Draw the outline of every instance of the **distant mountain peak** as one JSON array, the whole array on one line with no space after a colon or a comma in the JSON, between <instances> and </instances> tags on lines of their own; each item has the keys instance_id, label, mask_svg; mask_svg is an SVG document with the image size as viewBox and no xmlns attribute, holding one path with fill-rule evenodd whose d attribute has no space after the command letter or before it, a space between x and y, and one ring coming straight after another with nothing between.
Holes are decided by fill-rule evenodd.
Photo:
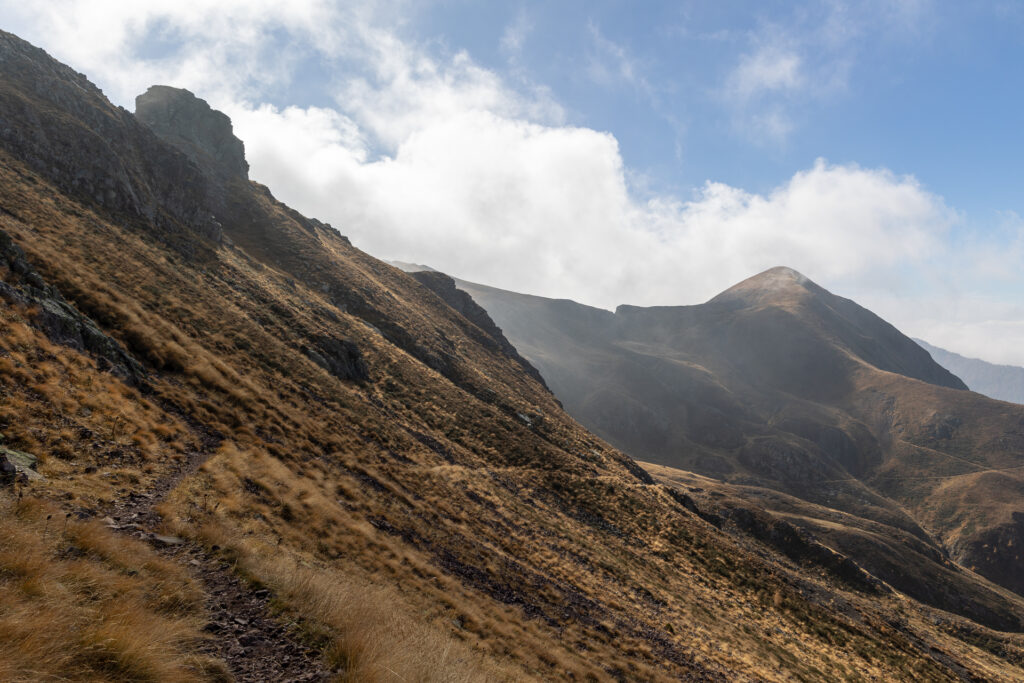
<instances>
[{"instance_id":1,"label":"distant mountain peak","mask_svg":"<svg viewBox=\"0 0 1024 683\"><path fill-rule=\"evenodd\" d=\"M814 291L821 291L820 287L800 272L785 266L776 266L744 280L713 298L710 302L720 302L741 301L748 304L780 303L795 296L801 298Z\"/></svg>"},{"instance_id":2,"label":"distant mountain peak","mask_svg":"<svg viewBox=\"0 0 1024 683\"><path fill-rule=\"evenodd\" d=\"M234 135L231 120L227 115L210 107L208 103L187 90L163 85L154 85L136 98L135 116L153 130L156 134L182 151L204 170L221 176L248 178L248 171L243 142Z\"/></svg>"},{"instance_id":3,"label":"distant mountain peak","mask_svg":"<svg viewBox=\"0 0 1024 683\"><path fill-rule=\"evenodd\" d=\"M756 275L748 279L771 279L779 281L787 280L802 283L809 281L809 279L801 273L787 266L775 266Z\"/></svg>"}]
</instances>

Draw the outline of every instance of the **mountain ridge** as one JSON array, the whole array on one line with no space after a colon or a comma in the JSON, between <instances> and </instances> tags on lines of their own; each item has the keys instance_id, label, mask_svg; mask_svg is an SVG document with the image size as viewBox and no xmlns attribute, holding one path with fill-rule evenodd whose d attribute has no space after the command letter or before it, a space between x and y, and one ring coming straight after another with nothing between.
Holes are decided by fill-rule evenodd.
<instances>
[{"instance_id":1,"label":"mountain ridge","mask_svg":"<svg viewBox=\"0 0 1024 683\"><path fill-rule=\"evenodd\" d=\"M1021 591L1015 572L1013 480L1002 482L1004 507L991 505L968 525L931 513L943 488L935 484L930 494L914 482L921 476L967 490L989 490L990 484L969 473L979 470L1001 473L1019 463L1020 450L990 451L992 436L1014 445L1020 418L974 393L897 329L849 300L832 295L792 269L776 268L751 277L699 306L619 307L613 316L586 307L459 282L487 310L527 358L536 365L571 414L600 435L640 460L706 475L737 485L767 489L760 497L777 505L769 489L886 526L904 547L924 541L930 561L943 565L946 556ZM924 566L910 559L911 568L894 571L883 544L858 560L900 589L944 605L947 599L926 588L930 580L911 577ZM861 532L837 534L818 521L802 523L815 533L829 533L842 550L870 548ZM992 541L967 540L960 535L974 523L996 535ZM995 538L1004 558L986 567ZM970 420L976 435L961 444ZM933 451L934 464L921 459ZM954 583L974 580L963 574Z\"/></svg>"},{"instance_id":2,"label":"mountain ridge","mask_svg":"<svg viewBox=\"0 0 1024 683\"><path fill-rule=\"evenodd\" d=\"M341 233L276 201L268 189L234 174L211 173L51 59L8 33L0 35L0 228L12 245L1 278L10 289L64 302L69 321L93 327L143 368L139 386L111 372L94 349L46 336L45 304L6 302L0 310L0 422L4 447L37 456L37 476L0 485L0 589L4 593L0 678L253 681L294 678L442 680L785 680L831 673L872 678L962 679L964 673L1013 681L1024 662L1024 635L997 631L879 588L855 561L742 501L729 513L670 484L656 483L629 458L573 421L543 386L482 327L419 281L355 248Z\"/></svg>"},{"instance_id":3,"label":"mountain ridge","mask_svg":"<svg viewBox=\"0 0 1024 683\"><path fill-rule=\"evenodd\" d=\"M937 362L963 378L972 390L998 400L1003 400L1024 405L1024 368L1011 365L990 363L979 359L967 357L935 346L915 337L914 341L928 351Z\"/></svg>"},{"instance_id":4,"label":"mountain ridge","mask_svg":"<svg viewBox=\"0 0 1024 683\"><path fill-rule=\"evenodd\" d=\"M811 317L813 332L825 332L854 357L878 368L930 383L957 389L967 389L966 384L927 355L921 353L916 344L887 322L850 300L832 294L792 268L778 266L759 273L729 288L702 305L706 308L734 313L739 310L758 312L767 310L791 312L804 320L793 321L797 324ZM682 312L695 309L691 307L653 307L619 306L615 313L628 316L656 315L675 311Z\"/></svg>"}]
</instances>

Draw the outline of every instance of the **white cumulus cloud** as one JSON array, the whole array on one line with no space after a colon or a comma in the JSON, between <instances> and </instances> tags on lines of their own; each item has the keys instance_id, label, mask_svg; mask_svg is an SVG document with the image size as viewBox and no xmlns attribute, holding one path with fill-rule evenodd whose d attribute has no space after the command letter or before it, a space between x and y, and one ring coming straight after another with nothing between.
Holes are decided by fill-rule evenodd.
<instances>
[{"instance_id":1,"label":"white cumulus cloud","mask_svg":"<svg viewBox=\"0 0 1024 683\"><path fill-rule=\"evenodd\" d=\"M963 218L911 177L845 163L814 162L770 191L756 193L710 180L689 197L638 191L612 134L571 125L551 92L518 76L514 83L462 52L431 49L402 37L403 4L367 3L165 0L137 3L74 0L32 3L0 2L10 28L85 72L122 105L153 82L187 87L228 113L246 146L253 177L300 211L332 223L359 246L380 257L425 263L463 278L530 293L571 298L599 306L697 303L761 269L787 264L841 294L867 304L907 331L953 351L1024 364L1024 312L986 285L993 276L1019 291L1020 232L1012 219L1006 235L953 246L948 233ZM753 101L806 87L809 72L800 52L777 42L740 58L729 85L735 98ZM323 66L317 106L286 101L309 64ZM785 136L790 125L785 108L760 110L765 135ZM522 41L507 33L507 50Z\"/></svg>"}]
</instances>

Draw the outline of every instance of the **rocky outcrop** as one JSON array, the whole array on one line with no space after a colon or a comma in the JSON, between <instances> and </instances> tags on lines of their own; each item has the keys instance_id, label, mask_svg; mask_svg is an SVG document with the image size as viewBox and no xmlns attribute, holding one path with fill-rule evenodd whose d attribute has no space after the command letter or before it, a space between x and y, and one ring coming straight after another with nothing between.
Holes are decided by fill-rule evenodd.
<instances>
[{"instance_id":1,"label":"rocky outcrop","mask_svg":"<svg viewBox=\"0 0 1024 683\"><path fill-rule=\"evenodd\" d=\"M227 115L210 107L208 103L187 90L161 85L154 85L136 98L135 117L151 128L159 137L183 152L202 169L206 172L225 177L235 177L248 178L248 165L245 159L244 144L233 133L231 121Z\"/></svg>"},{"instance_id":2,"label":"rocky outcrop","mask_svg":"<svg viewBox=\"0 0 1024 683\"><path fill-rule=\"evenodd\" d=\"M956 542L951 549L951 554L957 562L1024 596L1024 527L1024 512L1017 511L1011 513L1009 521L993 527Z\"/></svg>"},{"instance_id":3,"label":"rocky outcrop","mask_svg":"<svg viewBox=\"0 0 1024 683\"><path fill-rule=\"evenodd\" d=\"M312 361L340 379L345 380L364 381L369 378L368 368L360 350L356 344L348 340L342 340L326 336L321 336L315 340L316 348L306 347L302 348L303 353Z\"/></svg>"},{"instance_id":4,"label":"rocky outcrop","mask_svg":"<svg viewBox=\"0 0 1024 683\"><path fill-rule=\"evenodd\" d=\"M0 484L11 483L17 480L24 481L44 479L36 470L38 459L34 455L0 446Z\"/></svg>"},{"instance_id":5,"label":"rocky outcrop","mask_svg":"<svg viewBox=\"0 0 1024 683\"><path fill-rule=\"evenodd\" d=\"M144 386L146 374L141 364L116 341L102 332L96 323L79 311L63 297L57 288L47 283L27 260L23 251L6 232L0 230L0 268L4 273L4 279L0 281L0 298L11 304L34 310L32 321L51 341L89 354L96 358L100 366L135 386Z\"/></svg>"},{"instance_id":6,"label":"rocky outcrop","mask_svg":"<svg viewBox=\"0 0 1024 683\"><path fill-rule=\"evenodd\" d=\"M480 393L473 385L473 374L460 370L456 347L448 339L436 338L428 345L386 313L392 304L389 296L374 296L366 285L353 286L352 280L332 270L326 263L310 261L308 254L321 252L325 241L347 252L353 245L329 224L307 218L276 200L267 188L248 180L243 143L234 135L230 119L187 90L154 85L136 99L136 118L167 144L186 155L205 180L205 201L224 231L225 239L254 258L283 271L315 291L321 291L334 306L350 315L358 317L390 341L458 385ZM362 381L369 375L358 349L351 342L324 338L302 348L303 354L340 379ZM448 295L457 291L449 278L441 296L472 318L466 332L476 341L513 359L537 381L544 383L538 372L517 353L481 308Z\"/></svg>"},{"instance_id":7,"label":"rocky outcrop","mask_svg":"<svg viewBox=\"0 0 1024 683\"><path fill-rule=\"evenodd\" d=\"M738 461L762 477L772 480L788 482L812 482L828 478L833 471L819 453L776 437L761 437L753 439L739 450Z\"/></svg>"},{"instance_id":8,"label":"rocky outcrop","mask_svg":"<svg viewBox=\"0 0 1024 683\"><path fill-rule=\"evenodd\" d=\"M516 362L528 373L543 385L547 386L541 375L526 359L522 357L483 307L477 304L469 293L457 288L454 278L434 270L423 270L408 273L415 279L432 291L456 311L472 323L486 335L484 342L496 347Z\"/></svg>"},{"instance_id":9,"label":"rocky outcrop","mask_svg":"<svg viewBox=\"0 0 1024 683\"><path fill-rule=\"evenodd\" d=\"M188 157L166 144L127 111L108 102L99 89L80 74L53 59L43 51L7 32L0 31L0 147L71 195L107 211L133 220L154 231L162 240L190 253L195 250L194 240L175 239L175 233L190 229L218 243L222 238L222 230L211 209L202 173Z\"/></svg>"},{"instance_id":10,"label":"rocky outcrop","mask_svg":"<svg viewBox=\"0 0 1024 683\"><path fill-rule=\"evenodd\" d=\"M832 574L854 589L873 594L884 594L892 592L887 585L873 576L848 557L820 543L807 531L797 527L784 520L780 520L761 510L738 507L723 507L720 514L737 528L781 552L794 561L820 567Z\"/></svg>"},{"instance_id":11,"label":"rocky outcrop","mask_svg":"<svg viewBox=\"0 0 1024 683\"><path fill-rule=\"evenodd\" d=\"M253 198L260 194L273 201L269 191L248 181L248 166L242 141L234 135L230 118L187 90L163 85L154 85L136 98L135 117L165 143L186 155L203 176L206 203L218 224L228 231L245 220L245 215L253 212L242 208L253 203ZM292 212L304 229L311 233L316 232L306 219Z\"/></svg>"}]
</instances>

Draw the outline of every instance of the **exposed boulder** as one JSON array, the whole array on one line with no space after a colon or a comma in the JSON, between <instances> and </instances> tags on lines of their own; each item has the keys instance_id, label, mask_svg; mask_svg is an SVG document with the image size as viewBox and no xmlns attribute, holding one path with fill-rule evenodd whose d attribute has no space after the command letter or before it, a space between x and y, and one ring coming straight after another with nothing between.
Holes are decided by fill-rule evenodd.
<instances>
[{"instance_id":1,"label":"exposed boulder","mask_svg":"<svg viewBox=\"0 0 1024 683\"><path fill-rule=\"evenodd\" d=\"M9 483L17 476L17 468L13 463L4 456L0 455L0 483Z\"/></svg>"},{"instance_id":2,"label":"exposed boulder","mask_svg":"<svg viewBox=\"0 0 1024 683\"><path fill-rule=\"evenodd\" d=\"M20 476L28 480L34 480L44 478L36 470L38 459L34 455L0 446L0 481L9 482Z\"/></svg>"}]
</instances>

